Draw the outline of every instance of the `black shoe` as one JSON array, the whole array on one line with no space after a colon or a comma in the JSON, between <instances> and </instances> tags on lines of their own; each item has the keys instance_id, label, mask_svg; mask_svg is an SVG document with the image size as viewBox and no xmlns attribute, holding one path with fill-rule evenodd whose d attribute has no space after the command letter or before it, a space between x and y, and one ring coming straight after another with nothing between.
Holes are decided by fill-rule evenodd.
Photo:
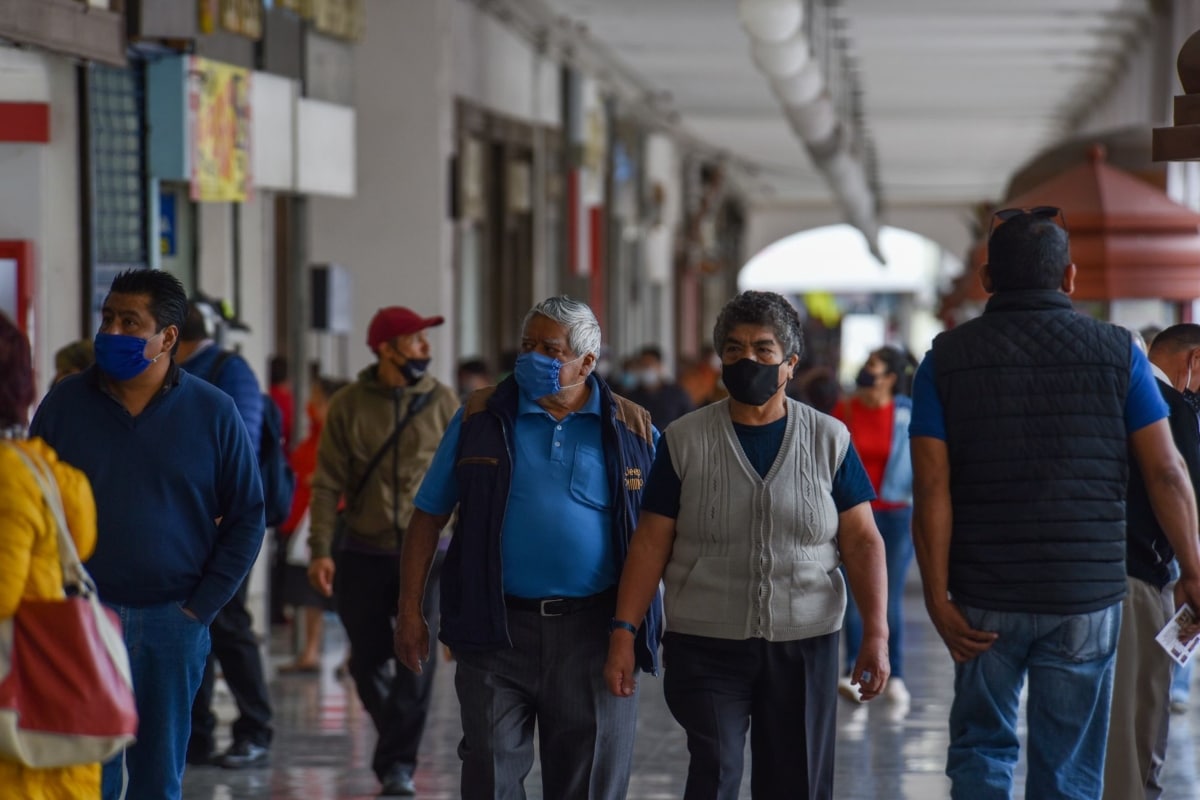
<instances>
[{"instance_id":1,"label":"black shoe","mask_svg":"<svg viewBox=\"0 0 1200 800\"><path fill-rule=\"evenodd\" d=\"M410 772L405 769L397 768L390 773L384 781L379 797L401 796L415 796L416 791L414 782Z\"/></svg>"},{"instance_id":2,"label":"black shoe","mask_svg":"<svg viewBox=\"0 0 1200 800\"><path fill-rule=\"evenodd\" d=\"M269 748L247 741L236 742L224 753L216 758L216 763L227 769L240 769L257 767L266 765L269 759Z\"/></svg>"}]
</instances>

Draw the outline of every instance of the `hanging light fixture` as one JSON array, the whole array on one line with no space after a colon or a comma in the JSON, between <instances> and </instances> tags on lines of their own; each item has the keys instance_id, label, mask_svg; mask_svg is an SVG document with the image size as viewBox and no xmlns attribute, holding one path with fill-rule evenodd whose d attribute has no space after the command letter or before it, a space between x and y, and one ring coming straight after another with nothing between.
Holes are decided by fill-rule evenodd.
<instances>
[{"instance_id":1,"label":"hanging light fixture","mask_svg":"<svg viewBox=\"0 0 1200 800\"><path fill-rule=\"evenodd\" d=\"M803 21L803 8L797 0L740 0L738 8L739 16L743 26L754 39L767 42L778 42L788 39L798 32Z\"/></svg>"},{"instance_id":2,"label":"hanging light fixture","mask_svg":"<svg viewBox=\"0 0 1200 800\"><path fill-rule=\"evenodd\" d=\"M808 42L802 35L798 34L778 42L754 40L751 49L753 59L759 70L773 79L785 79L802 71L810 62L811 54Z\"/></svg>"},{"instance_id":3,"label":"hanging light fixture","mask_svg":"<svg viewBox=\"0 0 1200 800\"><path fill-rule=\"evenodd\" d=\"M848 221L865 235L870 251L883 261L878 244L877 202L861 159L851 145L849 130L839 118L820 67L813 57L811 46L803 30L804 6L800 0L739 0L738 16L751 41L751 56L756 66L767 78L792 129L805 145L818 170L823 174Z\"/></svg>"}]
</instances>

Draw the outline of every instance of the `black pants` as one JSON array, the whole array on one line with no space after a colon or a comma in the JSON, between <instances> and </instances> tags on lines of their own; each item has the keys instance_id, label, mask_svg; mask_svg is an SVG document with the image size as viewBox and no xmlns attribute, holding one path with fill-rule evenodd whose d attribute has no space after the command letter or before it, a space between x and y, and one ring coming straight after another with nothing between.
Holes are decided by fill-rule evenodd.
<instances>
[{"instance_id":1,"label":"black pants","mask_svg":"<svg viewBox=\"0 0 1200 800\"><path fill-rule=\"evenodd\" d=\"M363 705L372 719L379 736L371 766L382 782L393 768L415 769L418 750L429 709L437 657L437 624L439 616L439 584L441 557L439 553L429 577L424 598L425 615L430 624L430 658L418 676L395 660L393 638L399 588L399 558L341 550L335 574L335 595L337 610L350 642L350 672Z\"/></svg>"},{"instance_id":2,"label":"black pants","mask_svg":"<svg viewBox=\"0 0 1200 800\"><path fill-rule=\"evenodd\" d=\"M838 633L794 641L769 642L762 639L726 640L667 632L664 638L664 694L670 712L686 731L690 761L684 800L736 800L740 789L747 726L751 734L751 792L754 800L832 800L833 789L838 667Z\"/></svg>"},{"instance_id":3,"label":"black pants","mask_svg":"<svg viewBox=\"0 0 1200 800\"><path fill-rule=\"evenodd\" d=\"M224 677L237 704L239 715L232 728L234 742L248 741L265 747L270 745L272 734L271 722L272 712L258 641L252 629L252 618L246 607L249 576L247 576L232 599L218 614L210 627L211 647L202 682L192 707L192 729L188 752L193 758L211 754L214 748L216 717L211 708L215 677L215 661L220 663Z\"/></svg>"}]
</instances>

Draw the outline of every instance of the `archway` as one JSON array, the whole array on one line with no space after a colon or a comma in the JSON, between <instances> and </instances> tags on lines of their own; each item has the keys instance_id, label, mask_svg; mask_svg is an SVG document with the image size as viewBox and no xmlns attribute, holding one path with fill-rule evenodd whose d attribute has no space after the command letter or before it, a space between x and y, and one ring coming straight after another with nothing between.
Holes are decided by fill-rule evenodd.
<instances>
[{"instance_id":1,"label":"archway","mask_svg":"<svg viewBox=\"0 0 1200 800\"><path fill-rule=\"evenodd\" d=\"M847 383L872 349L884 344L903 345L920 358L942 326L935 313L939 288L946 287L963 269L962 260L923 235L899 228L883 227L879 239L885 261L883 265L870 254L860 233L848 225L832 225L795 233L768 245L746 262L737 276L739 289L772 290L788 296L807 315L806 332L813 362L837 367L843 383Z\"/></svg>"}]
</instances>

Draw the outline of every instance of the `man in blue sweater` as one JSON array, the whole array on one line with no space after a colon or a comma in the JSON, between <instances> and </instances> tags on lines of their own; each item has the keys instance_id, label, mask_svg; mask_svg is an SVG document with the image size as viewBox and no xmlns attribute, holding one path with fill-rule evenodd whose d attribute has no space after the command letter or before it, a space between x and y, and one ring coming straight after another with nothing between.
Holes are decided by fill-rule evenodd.
<instances>
[{"instance_id":1,"label":"man in blue sweater","mask_svg":"<svg viewBox=\"0 0 1200 800\"><path fill-rule=\"evenodd\" d=\"M217 765L232 769L260 766L267 762L273 732L270 724L272 711L259 645L246 604L249 580L247 575L232 599L218 614L210 627L211 649L203 678L192 707L192 727L187 753L187 763L195 765ZM263 395L252 369L242 356L222 350L215 341L220 321L216 312L204 301L193 301L189 306L175 360L186 371L213 384L232 398L244 423L255 453L260 451L263 414ZM227 752L214 755L216 717L211 708L215 681L215 664L218 660L240 714L232 726L233 742Z\"/></svg>"},{"instance_id":2,"label":"man in blue sweater","mask_svg":"<svg viewBox=\"0 0 1200 800\"><path fill-rule=\"evenodd\" d=\"M88 564L103 600L119 614L129 652L140 720L137 744L103 766L103 797L108 800L121 796L123 769L127 769L129 800L178 800L190 727L190 708L202 676L209 647L208 625L238 589L260 548L264 527L264 502L255 452L233 401L224 392L180 369L171 359L186 312L186 293L176 277L158 270L131 270L117 275L103 304L101 325L95 340L96 366L59 383L40 406L30 432L47 440L63 460L86 472L96 497L98 530L97 549Z\"/></svg>"}]
</instances>

